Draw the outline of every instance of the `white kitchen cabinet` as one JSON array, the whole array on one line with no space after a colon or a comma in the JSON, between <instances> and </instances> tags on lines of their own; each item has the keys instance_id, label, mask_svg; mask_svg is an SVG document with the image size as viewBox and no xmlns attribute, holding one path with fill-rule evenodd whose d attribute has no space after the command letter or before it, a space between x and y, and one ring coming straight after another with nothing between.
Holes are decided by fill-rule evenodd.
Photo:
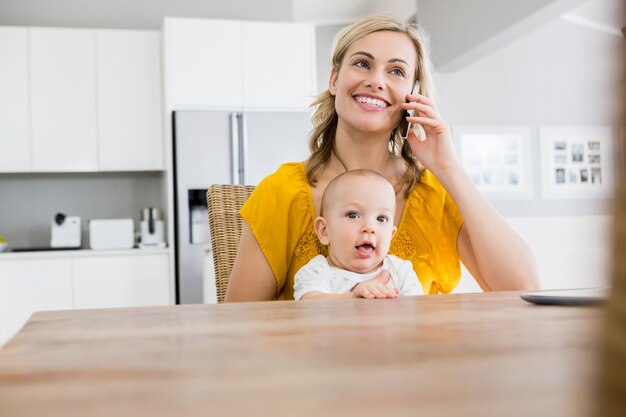
<instances>
[{"instance_id":1,"label":"white kitchen cabinet","mask_svg":"<svg viewBox=\"0 0 626 417\"><path fill-rule=\"evenodd\" d=\"M95 251L45 252L9 254L0 254L0 346L15 334L35 311L80 308L98 308L167 305L172 304L169 256L169 250L144 250L134 249L119 251Z\"/></svg>"},{"instance_id":2,"label":"white kitchen cabinet","mask_svg":"<svg viewBox=\"0 0 626 417\"><path fill-rule=\"evenodd\" d=\"M244 22L243 27L243 106L248 109L255 108L292 108L307 109L316 96L315 34L313 25L307 24L258 22Z\"/></svg>"},{"instance_id":3,"label":"white kitchen cabinet","mask_svg":"<svg viewBox=\"0 0 626 417\"><path fill-rule=\"evenodd\" d=\"M98 137L98 169L104 171L162 170L164 166L163 158L161 78L160 33L155 31L117 30L98 30L96 37L97 61Z\"/></svg>"},{"instance_id":4,"label":"white kitchen cabinet","mask_svg":"<svg viewBox=\"0 0 626 417\"><path fill-rule=\"evenodd\" d=\"M99 256L74 258L74 291L76 308L97 308L162 305L170 304L169 287L169 258L167 254L150 254L146 253L129 256Z\"/></svg>"},{"instance_id":5,"label":"white kitchen cabinet","mask_svg":"<svg viewBox=\"0 0 626 417\"><path fill-rule=\"evenodd\" d=\"M212 107L240 107L242 103L242 22L231 20L213 20L178 18L166 18L164 24L164 51L166 59L166 86L168 93L167 101L176 109Z\"/></svg>"},{"instance_id":6,"label":"white kitchen cabinet","mask_svg":"<svg viewBox=\"0 0 626 417\"><path fill-rule=\"evenodd\" d=\"M24 172L30 170L29 117L28 86L28 33L25 27L0 27L0 163L0 172Z\"/></svg>"},{"instance_id":7,"label":"white kitchen cabinet","mask_svg":"<svg viewBox=\"0 0 626 417\"><path fill-rule=\"evenodd\" d=\"M212 20L200 19L166 18L164 28L165 45L166 99L168 108L177 110L215 108L305 110L316 95L314 26L310 24Z\"/></svg>"},{"instance_id":8,"label":"white kitchen cabinet","mask_svg":"<svg viewBox=\"0 0 626 417\"><path fill-rule=\"evenodd\" d=\"M31 111L32 141L32 171L95 171L97 167L96 61L96 34L95 30L54 28L29 28L30 39Z\"/></svg>"},{"instance_id":9,"label":"white kitchen cabinet","mask_svg":"<svg viewBox=\"0 0 626 417\"><path fill-rule=\"evenodd\" d=\"M34 311L72 309L72 261L68 258L64 259L46 259L10 260L0 262L0 345L9 340L24 324Z\"/></svg>"}]
</instances>

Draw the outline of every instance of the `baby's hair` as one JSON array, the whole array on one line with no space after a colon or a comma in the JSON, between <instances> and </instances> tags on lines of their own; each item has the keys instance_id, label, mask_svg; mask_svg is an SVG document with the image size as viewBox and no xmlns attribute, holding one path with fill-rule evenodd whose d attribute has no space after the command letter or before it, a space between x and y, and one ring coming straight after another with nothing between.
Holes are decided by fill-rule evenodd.
<instances>
[{"instance_id":1,"label":"baby's hair","mask_svg":"<svg viewBox=\"0 0 626 417\"><path fill-rule=\"evenodd\" d=\"M349 178L358 176L363 177L372 177L370 178L381 180L389 184L389 185L393 191L393 187L384 176L377 172L372 170L366 169L355 169L343 173L332 179L326 187L323 194L321 206L319 215L323 217L329 203L330 196L336 187L342 182Z\"/></svg>"}]
</instances>

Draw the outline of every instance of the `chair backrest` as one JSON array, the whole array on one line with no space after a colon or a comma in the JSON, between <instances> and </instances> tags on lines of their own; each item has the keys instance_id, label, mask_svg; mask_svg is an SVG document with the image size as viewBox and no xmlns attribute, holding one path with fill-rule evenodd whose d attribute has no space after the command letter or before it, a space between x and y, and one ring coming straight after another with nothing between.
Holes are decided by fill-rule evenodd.
<instances>
[{"instance_id":1,"label":"chair backrest","mask_svg":"<svg viewBox=\"0 0 626 417\"><path fill-rule=\"evenodd\" d=\"M239 211L241 207L256 187L243 185L216 185L211 185L206 194L215 273L216 292L218 304L224 302L228 282L236 256L242 227L242 221Z\"/></svg>"}]
</instances>

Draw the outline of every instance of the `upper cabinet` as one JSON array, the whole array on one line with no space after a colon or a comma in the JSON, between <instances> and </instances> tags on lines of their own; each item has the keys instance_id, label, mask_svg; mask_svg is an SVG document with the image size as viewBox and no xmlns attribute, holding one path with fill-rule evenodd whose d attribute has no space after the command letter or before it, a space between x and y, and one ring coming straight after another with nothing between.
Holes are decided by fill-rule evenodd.
<instances>
[{"instance_id":1,"label":"upper cabinet","mask_svg":"<svg viewBox=\"0 0 626 417\"><path fill-rule=\"evenodd\" d=\"M314 100L317 94L316 89L315 38L314 27L308 24L253 22L246 22L243 26L243 105L248 108L295 108L307 109Z\"/></svg>"},{"instance_id":2,"label":"upper cabinet","mask_svg":"<svg viewBox=\"0 0 626 417\"><path fill-rule=\"evenodd\" d=\"M306 109L316 95L315 76L315 48L314 25L308 24L256 22L176 18L166 18L164 26L164 42L166 89L166 103L169 110L210 108L265 109Z\"/></svg>"},{"instance_id":3,"label":"upper cabinet","mask_svg":"<svg viewBox=\"0 0 626 417\"><path fill-rule=\"evenodd\" d=\"M28 82L28 34L26 28L14 27L0 27L0 163L0 171L8 172L24 172L30 170L29 121Z\"/></svg>"},{"instance_id":4,"label":"upper cabinet","mask_svg":"<svg viewBox=\"0 0 626 417\"><path fill-rule=\"evenodd\" d=\"M144 171L164 169L163 153L160 32L150 31L0 27L0 96L0 172Z\"/></svg>"},{"instance_id":5,"label":"upper cabinet","mask_svg":"<svg viewBox=\"0 0 626 417\"><path fill-rule=\"evenodd\" d=\"M30 28L31 119L32 133L32 171L95 171L97 167L96 69L96 54L95 31L82 29Z\"/></svg>"},{"instance_id":6,"label":"upper cabinet","mask_svg":"<svg viewBox=\"0 0 626 417\"><path fill-rule=\"evenodd\" d=\"M243 72L242 43L242 22L234 21L207 20L180 18L166 18L164 25L165 86L167 90L166 99L175 109L184 109L216 106L221 107L242 107L242 76Z\"/></svg>"},{"instance_id":7,"label":"upper cabinet","mask_svg":"<svg viewBox=\"0 0 626 417\"><path fill-rule=\"evenodd\" d=\"M99 30L96 35L97 63L98 143L98 166L100 170L108 171L129 170L163 170L163 156L161 115L162 109L160 59L160 33L152 31Z\"/></svg>"}]
</instances>

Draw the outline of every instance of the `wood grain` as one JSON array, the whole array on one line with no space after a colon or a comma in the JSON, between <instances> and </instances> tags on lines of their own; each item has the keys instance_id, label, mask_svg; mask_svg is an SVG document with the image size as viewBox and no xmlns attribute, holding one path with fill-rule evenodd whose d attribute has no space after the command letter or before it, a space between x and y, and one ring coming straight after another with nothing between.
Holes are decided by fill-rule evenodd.
<instances>
[{"instance_id":1,"label":"wood grain","mask_svg":"<svg viewBox=\"0 0 626 417\"><path fill-rule=\"evenodd\" d=\"M321 300L48 312L35 313L15 338L0 351L0 415L13 416L204 416L211 415L230 416L421 415L436 416L543 415L572 417L587 415L596 377L596 341L603 308L533 306L521 300L516 292L409 297L392 300Z\"/></svg>"}]
</instances>

